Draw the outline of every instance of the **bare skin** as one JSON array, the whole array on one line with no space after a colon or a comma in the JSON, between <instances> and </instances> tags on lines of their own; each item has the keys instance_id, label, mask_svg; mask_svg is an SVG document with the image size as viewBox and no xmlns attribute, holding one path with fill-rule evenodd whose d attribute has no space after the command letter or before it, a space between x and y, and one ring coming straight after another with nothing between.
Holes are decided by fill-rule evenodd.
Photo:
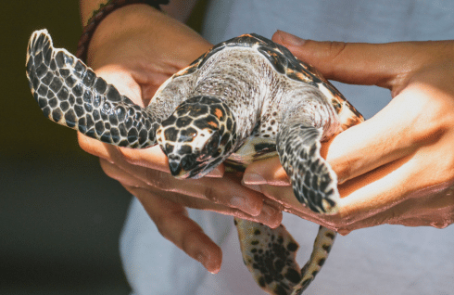
<instances>
[{"instance_id":1,"label":"bare skin","mask_svg":"<svg viewBox=\"0 0 454 295\"><path fill-rule=\"evenodd\" d=\"M406 42L377 45L306 41L289 34L278 31L272 38L287 47L300 59L310 63L320 70L327 78L347 83L379 86L391 90L393 100L386 107L371 119L340 134L324 146L324 155L339 177L339 188L342 198L339 214L332 216L322 216L300 207L294 199L292 190L288 185L287 177L277 158L254 163L246 169L243 180L245 184L254 184L253 188L282 204L287 210L304 218L346 234L356 229L384 224L399 224L409 226L429 226L443 228L454 223L454 85L451 80L454 75L454 41L424 42Z\"/></svg>"},{"instance_id":2,"label":"bare skin","mask_svg":"<svg viewBox=\"0 0 454 295\"><path fill-rule=\"evenodd\" d=\"M273 206L264 203L265 196L241 185L239 177L232 175L224 175L223 165L219 167L207 177L197 180L178 180L170 175L166 157L158 146L143 150L137 150L115 147L87 137L78 133L79 143L82 149L100 158L101 165L107 175L117 180L141 202L162 235L195 259L201 262L208 271L215 273L219 271L222 259L221 249L205 235L200 227L188 217L186 207L208 210L266 224L272 227L278 226L282 219L282 212ZM183 68L213 46L182 23L144 4L134 4L118 9L105 18L98 27L90 43L87 62L97 74L116 86L122 93L141 106L147 105L157 88L174 73ZM172 1L172 7L164 7L169 14L174 14L182 20L187 17L189 9L188 2L183 1L183 8L178 9L178 1ZM98 7L100 1L81 1L81 11L83 23L88 20L87 14Z\"/></svg>"},{"instance_id":3,"label":"bare skin","mask_svg":"<svg viewBox=\"0 0 454 295\"><path fill-rule=\"evenodd\" d=\"M444 227L452 223L454 218L454 154L452 150L454 118L454 86L448 83L453 74L452 42L430 43L401 43L386 45L358 45L338 43L302 42L281 32L274 36L274 40L288 46L297 57L314 65L328 78L349 83L376 85L390 89L395 97L389 106L370 120L343 133L324 145L324 154L343 183L339 187L343 199L340 214L335 216L319 216L301 207L288 187L287 177L276 158L255 163L249 166L242 181L250 187L241 186L241 176L224 174L222 165L206 178L198 180L176 180L168 172L167 159L158 147L142 150L124 149L105 144L79 134L79 144L86 151L100 158L102 166L107 175L117 180L141 202L162 235L214 273L221 269L222 251L187 214L186 207L208 210L264 223L272 227L278 226L282 218L282 209L345 234L355 229L387 223ZM88 63L100 75L139 105L147 105L158 86L174 73L208 50L212 45L170 15L183 22L195 1L173 0L167 16L146 5L129 5L113 12L97 28L89 47ZM87 21L89 13L98 7L100 0L80 0L83 24ZM262 180L255 179L252 174L260 175Z\"/></svg>"}]
</instances>

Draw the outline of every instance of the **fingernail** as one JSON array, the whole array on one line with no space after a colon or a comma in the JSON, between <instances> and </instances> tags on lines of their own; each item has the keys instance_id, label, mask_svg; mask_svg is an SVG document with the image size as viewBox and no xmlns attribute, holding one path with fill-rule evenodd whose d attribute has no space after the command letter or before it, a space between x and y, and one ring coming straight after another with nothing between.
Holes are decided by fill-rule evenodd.
<instances>
[{"instance_id":1,"label":"fingernail","mask_svg":"<svg viewBox=\"0 0 454 295\"><path fill-rule=\"evenodd\" d=\"M278 30L277 33L280 37L283 42L289 45L297 46L301 46L304 45L305 41L305 40L298 37L292 34L282 31Z\"/></svg>"},{"instance_id":2,"label":"fingernail","mask_svg":"<svg viewBox=\"0 0 454 295\"><path fill-rule=\"evenodd\" d=\"M242 211L251 215L252 216L256 216L260 214L261 210L256 206L255 206L249 202L246 198L237 196L233 196L230 201L230 205Z\"/></svg>"},{"instance_id":3,"label":"fingernail","mask_svg":"<svg viewBox=\"0 0 454 295\"><path fill-rule=\"evenodd\" d=\"M338 233L343 236L345 236L351 232L350 230L345 229L342 229L338 230Z\"/></svg>"},{"instance_id":4,"label":"fingernail","mask_svg":"<svg viewBox=\"0 0 454 295\"><path fill-rule=\"evenodd\" d=\"M242 181L245 183L243 184L252 185L260 185L265 184L267 183L265 179L260 175L253 173L246 173L248 174L244 174Z\"/></svg>"},{"instance_id":5,"label":"fingernail","mask_svg":"<svg viewBox=\"0 0 454 295\"><path fill-rule=\"evenodd\" d=\"M264 204L262 210L263 215L264 213L264 219L269 222L266 224L272 228L273 228L277 227L280 223L280 219L278 215L282 214L280 212L280 211L270 205Z\"/></svg>"},{"instance_id":6,"label":"fingernail","mask_svg":"<svg viewBox=\"0 0 454 295\"><path fill-rule=\"evenodd\" d=\"M197 255L197 259L207 270L209 272L212 274L217 274L220 270L220 266L219 268L220 262L215 258L210 259L207 255L202 252Z\"/></svg>"}]
</instances>

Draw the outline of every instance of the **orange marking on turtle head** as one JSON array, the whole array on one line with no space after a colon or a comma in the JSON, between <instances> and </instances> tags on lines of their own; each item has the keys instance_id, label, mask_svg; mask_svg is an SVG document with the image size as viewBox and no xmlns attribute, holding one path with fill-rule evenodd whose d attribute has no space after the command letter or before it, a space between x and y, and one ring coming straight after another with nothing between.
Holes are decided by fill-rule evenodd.
<instances>
[{"instance_id":1,"label":"orange marking on turtle head","mask_svg":"<svg viewBox=\"0 0 454 295\"><path fill-rule=\"evenodd\" d=\"M215 116L219 119L221 119L223 115L223 112L218 108L216 108L215 111Z\"/></svg>"},{"instance_id":2,"label":"orange marking on turtle head","mask_svg":"<svg viewBox=\"0 0 454 295\"><path fill-rule=\"evenodd\" d=\"M215 128L218 128L218 124L217 123L213 121L209 121L208 123L207 121L207 124Z\"/></svg>"}]
</instances>

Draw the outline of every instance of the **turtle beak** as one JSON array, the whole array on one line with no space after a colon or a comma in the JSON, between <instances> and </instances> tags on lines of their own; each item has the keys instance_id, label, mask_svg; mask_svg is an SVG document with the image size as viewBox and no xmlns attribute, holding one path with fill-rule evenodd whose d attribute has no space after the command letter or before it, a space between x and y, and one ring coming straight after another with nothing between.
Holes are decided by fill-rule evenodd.
<instances>
[{"instance_id":1,"label":"turtle beak","mask_svg":"<svg viewBox=\"0 0 454 295\"><path fill-rule=\"evenodd\" d=\"M189 177L193 174L194 170L198 170L199 164L201 164L196 161L196 155L190 154L186 154L188 155L185 155L181 158L175 158L171 156L169 156L169 168L172 175L177 178L184 179Z\"/></svg>"},{"instance_id":2,"label":"turtle beak","mask_svg":"<svg viewBox=\"0 0 454 295\"><path fill-rule=\"evenodd\" d=\"M175 177L179 177L181 173L186 171L182 171L180 163L175 161L170 161L169 159L169 167L171 174Z\"/></svg>"}]
</instances>

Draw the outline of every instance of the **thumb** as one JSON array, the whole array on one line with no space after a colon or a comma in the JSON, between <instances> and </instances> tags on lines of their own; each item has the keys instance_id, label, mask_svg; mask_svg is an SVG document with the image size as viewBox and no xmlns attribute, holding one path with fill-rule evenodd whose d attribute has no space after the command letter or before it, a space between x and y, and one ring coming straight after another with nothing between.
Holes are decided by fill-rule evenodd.
<instances>
[{"instance_id":1,"label":"thumb","mask_svg":"<svg viewBox=\"0 0 454 295\"><path fill-rule=\"evenodd\" d=\"M142 88L133 76L132 71L124 66L113 64L109 64L96 68L95 72L98 77L102 77L106 82L115 86L115 87L121 95L125 95L127 97L136 104L144 108L147 104L143 100Z\"/></svg>"},{"instance_id":2,"label":"thumb","mask_svg":"<svg viewBox=\"0 0 454 295\"><path fill-rule=\"evenodd\" d=\"M407 73L416 67L415 63L409 63L413 55L417 54L414 42L404 42L377 44L359 43L330 42L330 41L321 42L310 40L304 40L288 33L279 30L273 35L272 40L286 47L299 59L312 65L316 68L323 74L325 78L352 84L375 85L387 88L391 90L397 81L402 77L401 73Z\"/></svg>"}]
</instances>

